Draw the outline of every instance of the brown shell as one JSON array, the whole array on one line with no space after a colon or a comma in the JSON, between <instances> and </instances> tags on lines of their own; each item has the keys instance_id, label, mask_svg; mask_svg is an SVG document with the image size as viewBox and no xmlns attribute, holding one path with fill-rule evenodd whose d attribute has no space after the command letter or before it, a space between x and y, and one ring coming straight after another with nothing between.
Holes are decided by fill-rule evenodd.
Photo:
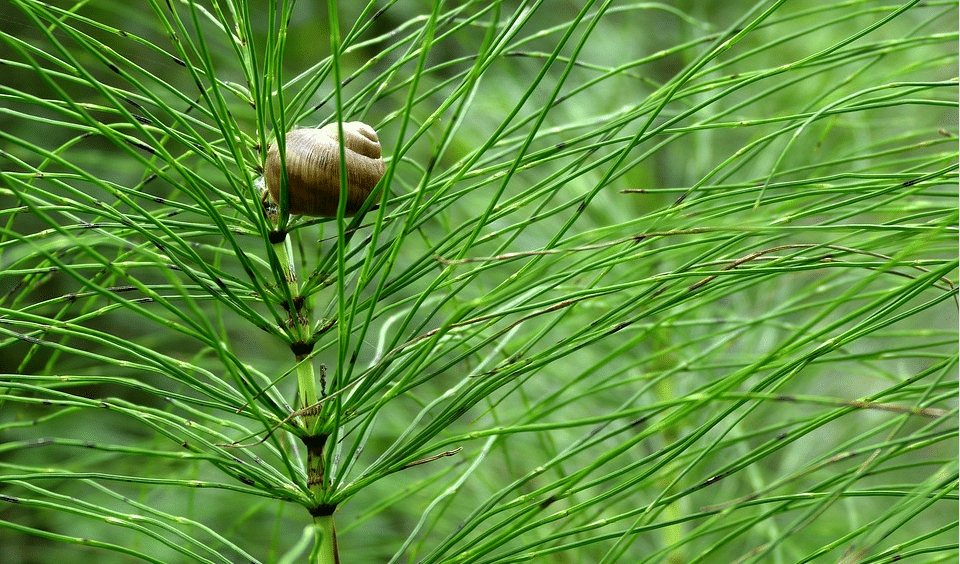
<instances>
[{"instance_id":1,"label":"brown shell","mask_svg":"<svg viewBox=\"0 0 960 564\"><path fill-rule=\"evenodd\" d=\"M285 139L285 162L288 178L289 200L289 214L316 216L336 216L340 191L339 152L337 123L333 123L318 129L296 129L287 133ZM345 139L345 154L348 173L348 197L346 205L346 215L350 216L358 211L384 173L385 167L381 157L381 148L377 134L371 127L361 122L343 123ZM281 178L282 168L276 143L271 143L268 149L264 175L266 185L274 202L280 203Z\"/></svg>"}]
</instances>

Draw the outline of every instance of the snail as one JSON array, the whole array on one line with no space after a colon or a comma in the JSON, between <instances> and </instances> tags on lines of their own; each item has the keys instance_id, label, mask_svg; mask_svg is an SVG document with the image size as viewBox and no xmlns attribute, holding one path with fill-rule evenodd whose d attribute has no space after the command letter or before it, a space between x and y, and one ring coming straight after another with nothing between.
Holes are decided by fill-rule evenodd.
<instances>
[{"instance_id":1,"label":"snail","mask_svg":"<svg viewBox=\"0 0 960 564\"><path fill-rule=\"evenodd\" d=\"M287 133L285 139L285 160L289 198L289 214L316 216L336 216L340 192L340 160L338 128L336 122L317 129L313 128L295 129ZM362 206L384 173L385 168L381 155L381 148L377 134L371 127L361 122L343 123L345 158L347 169L348 192L345 215L354 215ZM264 179L269 193L274 202L280 203L282 164L277 146L275 142L268 147L264 173Z\"/></svg>"}]
</instances>

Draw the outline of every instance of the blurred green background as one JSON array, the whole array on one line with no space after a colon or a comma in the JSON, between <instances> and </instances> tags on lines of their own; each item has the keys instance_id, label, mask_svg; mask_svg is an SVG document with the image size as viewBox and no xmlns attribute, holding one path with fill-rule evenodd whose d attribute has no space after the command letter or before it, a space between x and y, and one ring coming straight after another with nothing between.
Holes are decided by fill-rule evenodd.
<instances>
[{"instance_id":1,"label":"blurred green background","mask_svg":"<svg viewBox=\"0 0 960 564\"><path fill-rule=\"evenodd\" d=\"M823 63L801 81L802 67L741 87L709 104L710 97L754 73L802 59L864 30L901 4L890 2L853 2L813 11L810 3L786 2L771 20L748 33L652 120L651 127L705 104L632 152L567 233L577 245L616 240L650 232L771 226L779 244L835 243L838 237L824 225L918 223L956 207L955 167L943 184L890 205L842 205L861 188L856 178L904 180L925 161L947 166L957 135L956 88L916 94L948 103L896 101L818 121L787 144L789 133L752 153L741 150L804 116L882 84L956 79L956 3L919 4L870 34L862 55ZM516 131L500 138L456 185L444 189L440 204L397 259L397 271L415 264L484 209L534 118L545 118L527 154L535 156L513 176L502 200L517 198L515 208L488 225L468 257L494 256L515 229L509 252L542 250L564 224L573 205L603 179L614 157L652 113L632 113L673 80L755 4L747 2L617 3L593 28L566 79L557 63L525 103L522 97L582 4L552 1L533 12L519 36L525 39L485 68L464 115L434 115L472 65L490 30L488 14L446 36L440 34L485 5L446 6L413 105L406 102L415 59L393 66L413 44L406 39L426 22L431 3L406 1L388 4L341 59L344 101L378 129L387 157L396 158L402 111L423 134L401 154L387 204L396 227L428 167L438 179L451 177L517 106ZM862 284L824 268L746 279L700 301L681 301L518 379L462 415L446 436L522 421L528 409L538 411L536 422L557 424L615 412L626 398L645 388L644 403L678 401L788 345L798 326L836 323L842 332L844 316L890 288L876 278ZM770 402L752 411L731 429L710 429L678 466L649 473L631 466L687 437L714 413L707 409L682 425L669 425L590 475L578 497L559 501L553 511L629 483L606 502L574 517L578 526L650 504L682 469L681 501L658 515L637 516L637 525L663 522L765 489L830 449L869 456L870 430L892 418L878 410L832 420L716 487L695 488L736 455L744 456L823 411L821 404ZM442 535L455 531L483 500L589 434L590 425L513 434L499 442L449 497L453 475L467 470L482 443L476 440L463 455L412 468L372 484L343 506L337 516L343 562L387 562L435 502L428 533L414 539L410 555L426 553ZM83 448L84 441L160 450L176 447L151 429L107 410L81 409L43 420L51 411L42 405L7 402L0 411L3 441L20 446L0 453L6 479L0 494L30 495L29 482L9 482L21 467L63 467L78 472L142 475L223 481L223 474L205 463ZM183 201L181 187L151 177L143 165L105 139L64 125L63 114L48 105L64 92L106 122L118 119L107 100L67 75L50 85L9 51L3 57L2 162L7 173L40 157L29 145L52 150L88 173L151 197ZM957 309L951 299L863 339L822 363L812 354L800 374L777 393L855 399L885 390L956 355ZM56 478L36 483L106 510L130 511L132 503L202 522L266 562L296 543L307 521L303 507L231 492L111 482L107 494L94 481ZM595 276L642 287L664 277L686 287L757 249L732 238L728 250L705 235L646 242L634 260L600 252L557 259L557 268L610 258L610 269L569 279L558 293L592 286ZM190 115L176 90L198 99L194 78L170 56L111 31L115 28L167 50L170 38L140 3L95 1L69 7L94 23L82 29L148 72L140 79L164 102ZM183 392L166 377L7 337L0 348L0 374L114 376ZM154 540L96 517L9 503L0 506L2 521L129 546L171 563L180 557ZM208 348L122 308L89 320L88 326L219 374L223 363ZM293 93L330 53L325 5L299 1L287 28L282 79ZM383 408L361 458L371 464L432 398L440 397L473 370L473 356ZM290 351L272 336L208 301L237 357L262 374L277 375L291 367ZM888 499L878 496L832 504L785 554L797 560L887 510ZM94 558L99 562L128 562L134 558L0 529L3 562L23 564ZM870 240L877 253L905 250L901 272L956 258L955 214L952 237L883 233ZM61 273L31 277L0 273L6 307L28 307L82 290L76 280ZM956 443L943 441L858 482L864 488L916 483L936 463L956 459ZM536 491L615 451L630 435L618 432L519 486L510 497ZM545 348L613 310L647 306L613 299L591 300L537 337ZM37 25L9 6L0 16L0 32L43 53L57 40L70 49L71 38ZM537 562L597 562L616 540L625 523L612 521L567 542L610 535L610 540L533 558ZM202 23L218 80L247 87L235 53L221 29ZM729 561L794 525L793 516L772 515L726 546L716 561ZM165 397L109 382L69 390L87 398L116 398L157 410L171 409ZM622 562L633 562L692 532L692 526L676 524L636 535ZM484 300L521 266L493 263L455 295L461 303ZM335 113L330 77L307 102L300 126L327 123ZM373 363L403 308L374 318L359 363ZM955 515L925 513L906 528L908 539L945 526L935 541L946 544ZM229 99L229 114L251 140L258 135L257 113L242 94ZM21 212L4 218L6 232L37 235L49 222ZM77 61L109 86L124 83L89 51L76 50ZM185 151L181 164L226 191L221 171ZM335 230L325 225L318 244L311 232L300 239L307 262L329 250ZM831 490L830 465L784 491ZM442 268L436 265L387 302L394 304L424 291ZM250 4L257 45L271 33L264 2ZM202 248L220 240L213 234L194 238L202 253L242 276L227 254ZM691 557L728 533L721 524L689 540ZM236 176L258 175L259 148L249 143ZM155 268L130 273L146 284L165 284L170 272ZM948 364L930 393L943 393L956 383L956 364ZM339 17L344 34L365 10L345 3ZM219 132L202 112L193 112L207 141L217 143ZM31 249L8 244L0 265L10 266ZM277 386L292 405L296 378L288 377ZM779 185L763 193L754 187L773 170ZM262 257L262 241L248 231L240 239ZM439 156L442 133L456 119L459 126ZM698 261L715 265L694 277L683 268ZM0 193L0 209L20 205L7 189ZM918 418L905 422L904 437L928 422ZM772 361L748 380L759 382L778 365ZM203 215L187 208L175 220L200 221ZM544 181L567 173L570 179L544 191ZM77 181L74 188L98 197L96 187ZM560 79L560 100L543 110ZM539 538L540 531L515 539L514 546ZM505 342L520 348L535 332ZM88 340L89 353L112 355ZM440 324L423 314L424 332ZM505 3L503 21L519 4ZM574 34L586 33L589 17Z\"/></svg>"}]
</instances>

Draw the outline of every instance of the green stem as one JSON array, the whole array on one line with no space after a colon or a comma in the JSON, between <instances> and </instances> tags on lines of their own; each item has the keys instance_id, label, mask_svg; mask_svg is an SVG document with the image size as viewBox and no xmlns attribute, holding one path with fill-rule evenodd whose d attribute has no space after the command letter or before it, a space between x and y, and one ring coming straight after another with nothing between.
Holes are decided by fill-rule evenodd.
<instances>
[{"instance_id":1,"label":"green stem","mask_svg":"<svg viewBox=\"0 0 960 564\"><path fill-rule=\"evenodd\" d=\"M303 414L302 423L305 433L299 437L307 451L307 485L318 505L313 510L316 539L310 560L311 564L339 564L333 516L333 506L321 506L328 493L329 484L327 474L325 455L328 434L321 431L324 418L322 412ZM309 408L318 402L317 381L313 363L309 356L309 352L312 335L312 309L310 301L301 295L297 278L292 245L288 234L281 242L273 244L273 250L282 269L287 291L288 308L290 317L289 323L292 333L291 349L296 356L299 404L298 409ZM314 511L320 507L323 515L319 515Z\"/></svg>"},{"instance_id":2,"label":"green stem","mask_svg":"<svg viewBox=\"0 0 960 564\"><path fill-rule=\"evenodd\" d=\"M302 409L316 404L318 400L316 387L315 374L312 361L300 362L297 367L298 389L302 404L298 407ZM312 432L314 427L313 423L318 418L315 416L304 416L305 427ZM304 360L298 356L297 361Z\"/></svg>"},{"instance_id":3,"label":"green stem","mask_svg":"<svg viewBox=\"0 0 960 564\"><path fill-rule=\"evenodd\" d=\"M340 564L336 536L334 518L332 514L331 515L319 516L314 517L314 524L316 528L316 533L315 544L311 556L311 564Z\"/></svg>"},{"instance_id":4,"label":"green stem","mask_svg":"<svg viewBox=\"0 0 960 564\"><path fill-rule=\"evenodd\" d=\"M281 242L273 245L274 252L283 270L284 276L292 303L287 304L290 309L290 321L294 331L294 335L298 342L305 343L311 338L311 320L310 309L306 303L306 299L301 296L294 265L293 250L289 235ZM303 362L305 355L297 355L298 366L297 367L298 391L301 402L300 409L314 405L318 399L314 369L312 362ZM305 428L312 432L318 417L304 417Z\"/></svg>"},{"instance_id":5,"label":"green stem","mask_svg":"<svg viewBox=\"0 0 960 564\"><path fill-rule=\"evenodd\" d=\"M316 374L306 345L312 337L311 303L301 295L294 265L293 251L289 236L281 242L273 245L273 250L282 268L288 292L288 307L290 314L290 326L293 331L292 349L296 355L299 404L299 410L317 404L318 398ZM327 494L328 482L324 454L327 436L319 431L323 421L322 413L312 413L303 416L302 423L306 433L300 437L307 450L307 484L318 504ZM331 507L330 514L313 516L316 529L316 539L310 560L311 564L339 564L333 516Z\"/></svg>"}]
</instances>

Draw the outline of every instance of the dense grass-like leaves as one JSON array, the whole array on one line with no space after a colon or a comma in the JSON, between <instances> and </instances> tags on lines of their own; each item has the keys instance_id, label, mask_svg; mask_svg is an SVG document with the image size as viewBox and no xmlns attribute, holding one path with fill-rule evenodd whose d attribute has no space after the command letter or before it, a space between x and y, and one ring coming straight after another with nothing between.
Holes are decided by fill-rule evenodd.
<instances>
[{"instance_id":1,"label":"dense grass-like leaves","mask_svg":"<svg viewBox=\"0 0 960 564\"><path fill-rule=\"evenodd\" d=\"M98 562L394 562L506 564L517 562L949 562L957 559L957 188L957 2L860 1L812 5L784 2L504 2L327 4L223 1L76 4L13 0L0 21L0 475L0 542L7 563L96 558ZM268 212L261 199L264 149L281 131L361 119L378 129L387 165L378 203L355 217L308 218Z\"/></svg>"}]
</instances>

